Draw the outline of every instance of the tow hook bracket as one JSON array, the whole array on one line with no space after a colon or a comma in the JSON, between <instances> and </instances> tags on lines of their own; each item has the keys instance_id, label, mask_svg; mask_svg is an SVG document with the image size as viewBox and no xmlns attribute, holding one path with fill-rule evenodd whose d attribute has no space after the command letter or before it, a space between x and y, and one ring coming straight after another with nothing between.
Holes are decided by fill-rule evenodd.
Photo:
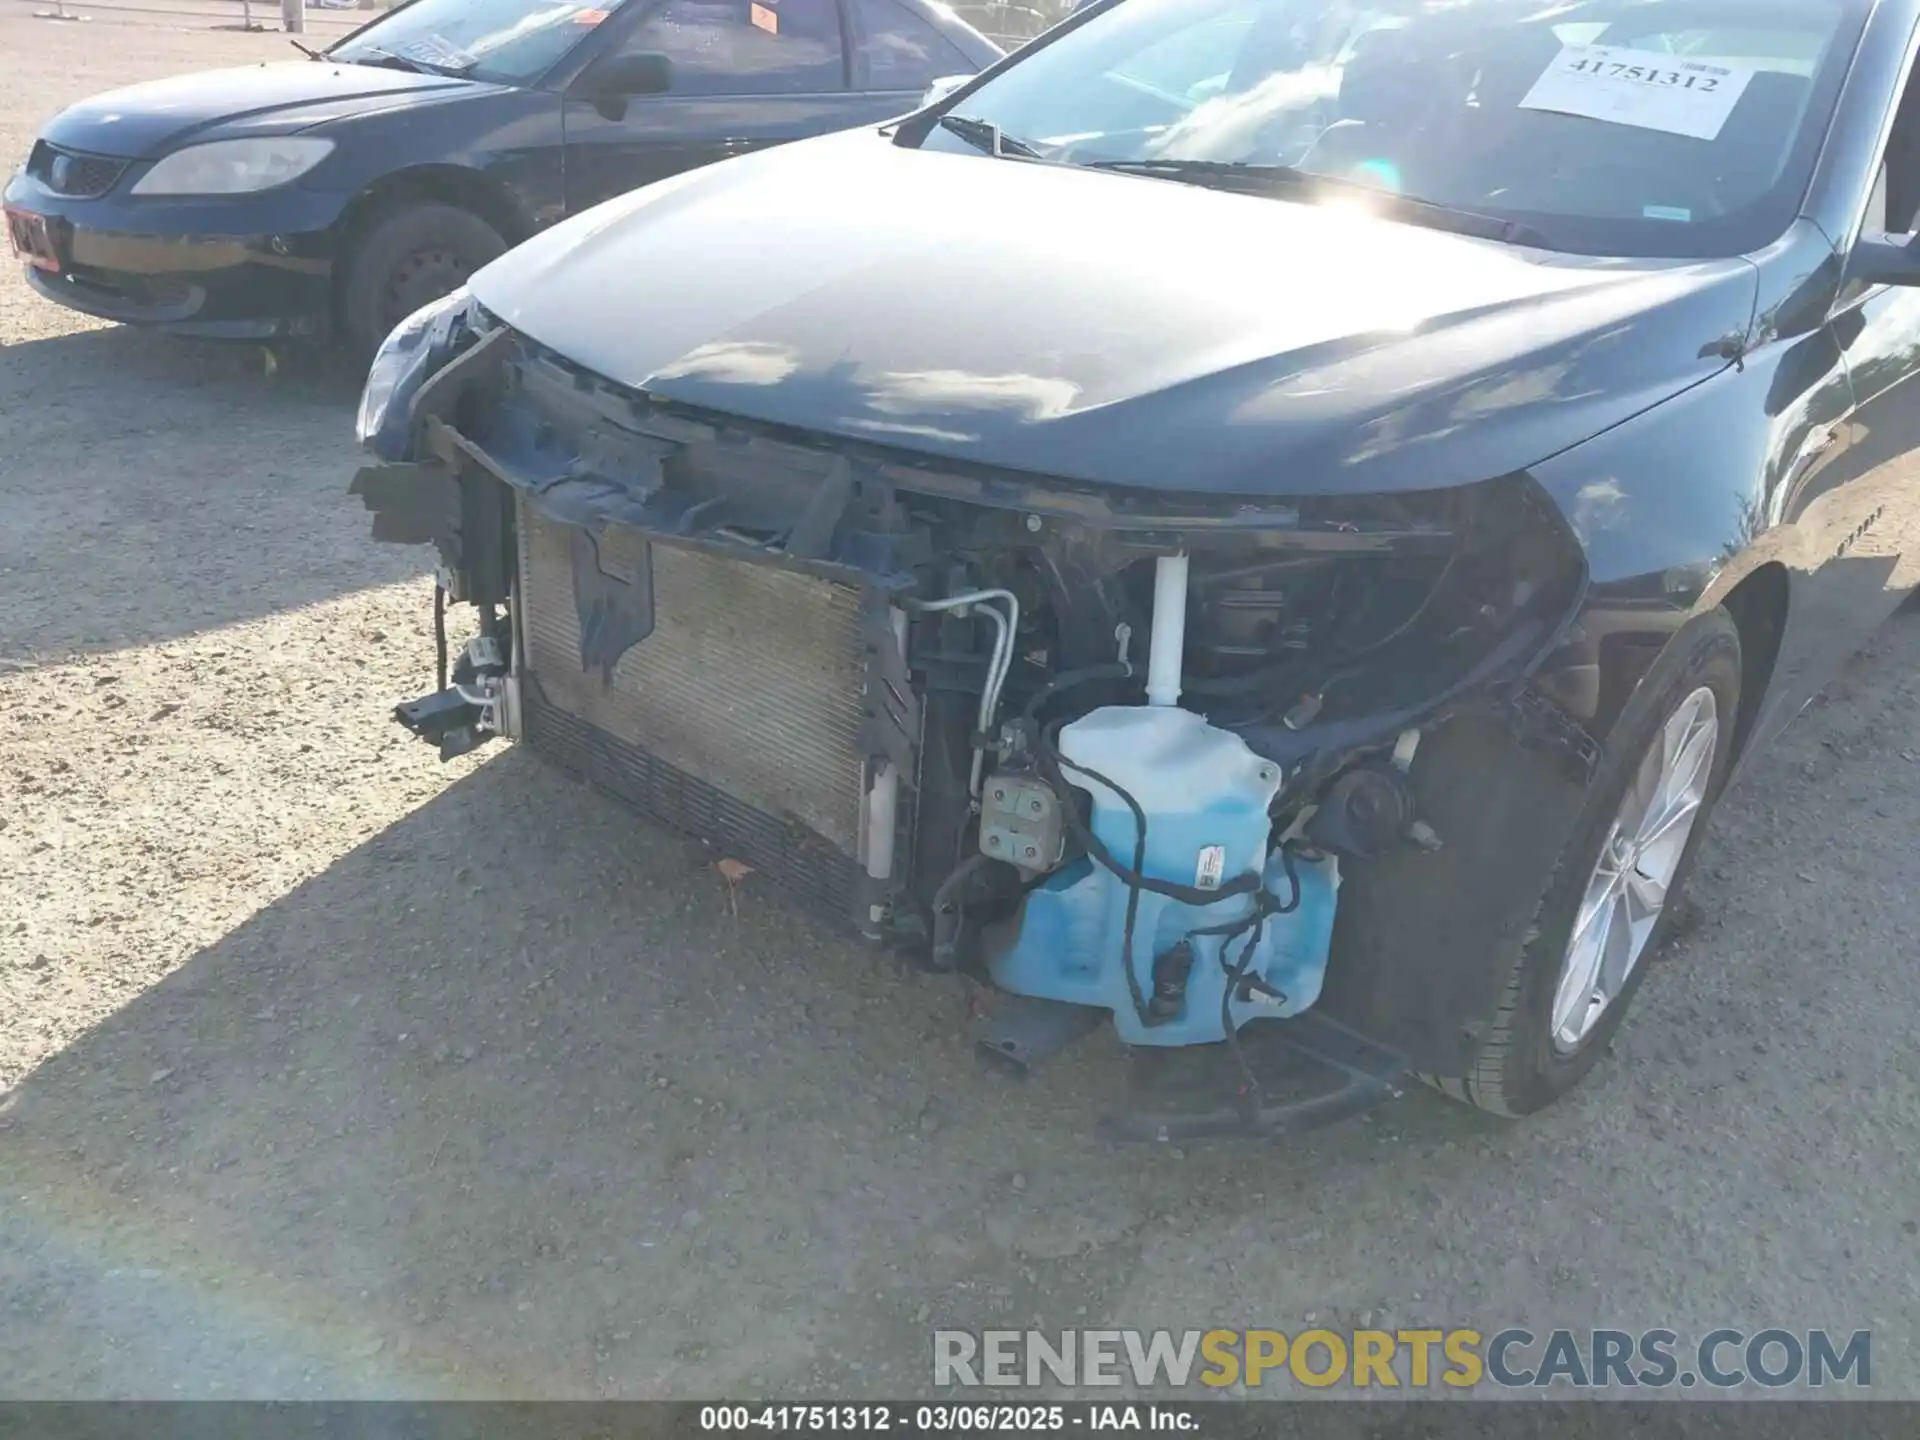
<instances>
[{"instance_id":1,"label":"tow hook bracket","mask_svg":"<svg viewBox=\"0 0 1920 1440\"><path fill-rule=\"evenodd\" d=\"M487 711L466 698L456 686L396 706L393 717L412 734L436 746L443 761L469 753L492 736L482 727Z\"/></svg>"}]
</instances>

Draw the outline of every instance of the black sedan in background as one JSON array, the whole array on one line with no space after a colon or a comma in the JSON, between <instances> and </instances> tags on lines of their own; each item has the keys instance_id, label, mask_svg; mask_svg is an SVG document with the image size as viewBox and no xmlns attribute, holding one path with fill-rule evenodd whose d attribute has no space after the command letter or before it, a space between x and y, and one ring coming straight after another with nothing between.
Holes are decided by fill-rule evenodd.
<instances>
[{"instance_id":1,"label":"black sedan in background","mask_svg":"<svg viewBox=\"0 0 1920 1440\"><path fill-rule=\"evenodd\" d=\"M4 192L9 239L41 295L91 315L209 337L260 340L339 336L364 353L411 311L453 289L482 264L551 223L624 191L729 155L891 117L914 108L933 80L987 67L1001 52L939 4L909 0L411 0L309 60L189 75L103 94L56 115Z\"/></svg>"}]
</instances>

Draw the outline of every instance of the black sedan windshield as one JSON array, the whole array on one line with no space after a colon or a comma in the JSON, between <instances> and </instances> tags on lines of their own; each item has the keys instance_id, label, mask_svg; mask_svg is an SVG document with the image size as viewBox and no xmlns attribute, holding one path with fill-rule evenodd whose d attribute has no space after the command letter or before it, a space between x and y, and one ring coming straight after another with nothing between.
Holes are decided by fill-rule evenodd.
<instances>
[{"instance_id":1,"label":"black sedan windshield","mask_svg":"<svg viewBox=\"0 0 1920 1440\"><path fill-rule=\"evenodd\" d=\"M552 0L416 0L368 26L329 50L329 58L358 63L391 65L509 83L527 83L540 77L625 1L621 0L584 0L583 4Z\"/></svg>"},{"instance_id":2,"label":"black sedan windshield","mask_svg":"<svg viewBox=\"0 0 1920 1440\"><path fill-rule=\"evenodd\" d=\"M1778 238L1796 214L1869 5L1866 0L1270 0L1122 0L954 103L953 114L996 128L1004 156L1022 141L1042 158L1300 199L1382 194L1385 213L1437 224L1464 218L1496 222L1488 232L1582 253L1682 257L1745 253ZM928 133L927 148L982 149L949 126Z\"/></svg>"}]
</instances>

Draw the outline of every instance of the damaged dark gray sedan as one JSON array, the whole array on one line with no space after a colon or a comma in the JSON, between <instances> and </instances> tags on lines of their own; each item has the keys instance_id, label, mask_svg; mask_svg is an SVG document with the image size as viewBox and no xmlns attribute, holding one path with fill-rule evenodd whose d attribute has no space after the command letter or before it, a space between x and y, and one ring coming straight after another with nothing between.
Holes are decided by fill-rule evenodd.
<instances>
[{"instance_id":1,"label":"damaged dark gray sedan","mask_svg":"<svg viewBox=\"0 0 1920 1440\"><path fill-rule=\"evenodd\" d=\"M441 599L476 607L478 635L448 665L443 605L439 688L397 714L447 755L507 735L936 967L990 983L987 1050L1022 1065L1109 1021L1137 1065L1116 1133L1160 1138L1269 1131L1352 1111L1415 1073L1490 1111L1530 1113L1591 1070L1668 931L1706 817L1730 777L1913 586L1920 438L1920 162L1910 84L1920 0L1110 0L904 121L724 163L606 204L524 244L394 332L370 376L359 425L377 460L355 480L381 540L439 546Z\"/></svg>"}]
</instances>

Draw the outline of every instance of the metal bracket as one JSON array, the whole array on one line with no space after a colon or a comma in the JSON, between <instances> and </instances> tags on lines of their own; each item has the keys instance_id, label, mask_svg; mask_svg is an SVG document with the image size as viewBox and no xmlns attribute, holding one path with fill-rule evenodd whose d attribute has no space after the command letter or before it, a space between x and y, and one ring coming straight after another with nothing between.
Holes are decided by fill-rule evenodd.
<instances>
[{"instance_id":1,"label":"metal bracket","mask_svg":"<svg viewBox=\"0 0 1920 1440\"><path fill-rule=\"evenodd\" d=\"M1107 1018L1107 1012L1098 1008L1038 998L999 993L993 997L993 1010L976 1023L976 1044L981 1057L1023 1078L1040 1064L1090 1032Z\"/></svg>"},{"instance_id":2,"label":"metal bracket","mask_svg":"<svg viewBox=\"0 0 1920 1440\"><path fill-rule=\"evenodd\" d=\"M1038 777L996 772L983 785L979 845L981 853L992 859L1007 862L1029 875L1042 874L1055 868L1063 856L1066 831L1061 799L1047 783Z\"/></svg>"},{"instance_id":3,"label":"metal bracket","mask_svg":"<svg viewBox=\"0 0 1920 1440\"><path fill-rule=\"evenodd\" d=\"M1514 688L1506 697L1501 709L1505 721L1516 738L1525 746L1546 750L1562 756L1578 780L1583 784L1590 781L1599 763L1602 748L1587 731L1558 707L1524 683Z\"/></svg>"},{"instance_id":4,"label":"metal bracket","mask_svg":"<svg viewBox=\"0 0 1920 1440\"><path fill-rule=\"evenodd\" d=\"M1126 1111L1104 1118L1100 1131L1110 1139L1175 1143L1208 1138L1257 1138L1312 1129L1348 1118L1398 1096L1408 1068L1404 1056L1310 1010L1289 1019L1249 1023L1238 1034L1239 1064L1228 1045L1190 1046L1167 1051L1136 1048Z\"/></svg>"}]
</instances>

